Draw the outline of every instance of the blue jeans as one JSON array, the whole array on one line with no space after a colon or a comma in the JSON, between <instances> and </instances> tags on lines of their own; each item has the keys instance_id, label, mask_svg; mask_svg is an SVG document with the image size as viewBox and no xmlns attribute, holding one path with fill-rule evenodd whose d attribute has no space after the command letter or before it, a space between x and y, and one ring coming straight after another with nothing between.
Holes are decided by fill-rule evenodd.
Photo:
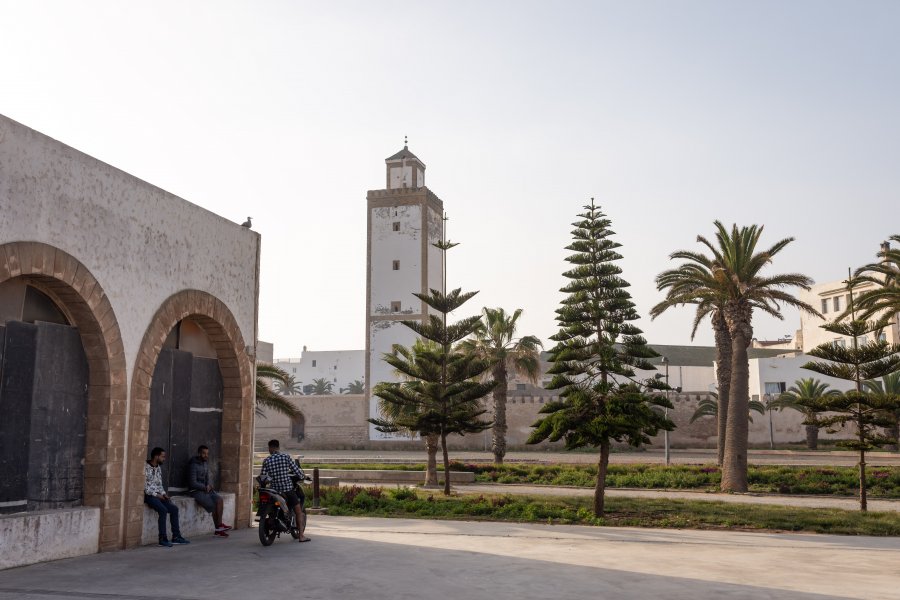
<instances>
[{"instance_id":1,"label":"blue jeans","mask_svg":"<svg viewBox=\"0 0 900 600\"><path fill-rule=\"evenodd\" d=\"M180 537L180 532L178 516L178 509L176 505L170 501L151 496L144 494L144 502L158 513L158 526L160 539L167 539L166 532L166 515L168 514L170 520L173 538Z\"/></svg>"}]
</instances>

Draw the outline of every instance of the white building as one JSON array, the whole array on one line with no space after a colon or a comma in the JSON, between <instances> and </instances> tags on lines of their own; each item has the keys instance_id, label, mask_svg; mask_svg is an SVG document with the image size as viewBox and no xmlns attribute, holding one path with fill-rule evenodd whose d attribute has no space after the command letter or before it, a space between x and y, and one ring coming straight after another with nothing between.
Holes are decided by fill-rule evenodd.
<instances>
[{"instance_id":1,"label":"white building","mask_svg":"<svg viewBox=\"0 0 900 600\"><path fill-rule=\"evenodd\" d=\"M798 294L798 298L812 306L822 314L824 318L801 313L801 328L802 348L803 352L808 352L813 348L823 343L835 343L841 345L849 346L852 342L849 338L831 333L821 327L826 323L832 321L849 306L851 298L850 292L847 288L847 278L815 285L808 291L804 291ZM883 332L884 339L891 343L900 343L900 325L896 314L892 323ZM853 288L853 296L858 298L861 293L873 289L876 284L865 282ZM871 341L864 337L861 342ZM885 247L890 245L885 241Z\"/></svg>"},{"instance_id":2,"label":"white building","mask_svg":"<svg viewBox=\"0 0 900 600\"><path fill-rule=\"evenodd\" d=\"M428 306L413 294L427 294L430 289L443 290L443 272L441 251L432 245L443 238L443 202L424 185L425 165L405 146L401 151L386 159L386 189L370 190L367 195L367 285L365 375L366 390L371 418L379 415L377 398L370 391L378 382L397 381L393 369L381 358L396 344L411 346L418 337L401 320L424 320L428 313ZM375 430L371 425L368 431L372 440L393 438Z\"/></svg>"},{"instance_id":3,"label":"white building","mask_svg":"<svg viewBox=\"0 0 900 600\"><path fill-rule=\"evenodd\" d=\"M304 346L301 358L283 358L275 360L275 364L286 372L301 386L305 393L311 393L310 387L314 385L314 380L322 379L332 384L332 394L338 394L343 393L350 388L352 383L365 381L365 352L361 350L333 351L310 351Z\"/></svg>"}]
</instances>

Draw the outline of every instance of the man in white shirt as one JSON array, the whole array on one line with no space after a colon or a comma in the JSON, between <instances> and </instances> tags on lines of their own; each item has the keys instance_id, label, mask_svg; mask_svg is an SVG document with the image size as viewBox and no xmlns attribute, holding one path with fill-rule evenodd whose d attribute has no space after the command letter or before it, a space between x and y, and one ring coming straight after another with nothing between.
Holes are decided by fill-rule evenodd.
<instances>
[{"instance_id":1,"label":"man in white shirt","mask_svg":"<svg viewBox=\"0 0 900 600\"><path fill-rule=\"evenodd\" d=\"M162 483L161 465L165 462L166 454L162 448L156 446L151 452L151 457L144 466L145 478L144 502L158 512L159 541L158 546L171 547L175 544L186 544L191 543L181 536L179 525L177 506L171 502ZM172 539L170 542L166 534L166 517L168 513L172 531Z\"/></svg>"}]
</instances>

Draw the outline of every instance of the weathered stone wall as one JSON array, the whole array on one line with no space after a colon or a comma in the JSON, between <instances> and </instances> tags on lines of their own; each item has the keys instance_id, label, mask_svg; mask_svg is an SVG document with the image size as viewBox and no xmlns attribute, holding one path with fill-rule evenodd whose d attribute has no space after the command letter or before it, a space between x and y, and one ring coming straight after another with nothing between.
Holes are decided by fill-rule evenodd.
<instances>
[{"instance_id":1,"label":"weathered stone wall","mask_svg":"<svg viewBox=\"0 0 900 600\"><path fill-rule=\"evenodd\" d=\"M418 449L423 444L419 441L398 441L384 442L368 441L365 424L365 398L355 396L298 396L291 399L303 413L305 420L305 436L302 442L290 439L290 421L286 417L269 413L265 419L258 419L256 427L257 451L264 451L265 440L279 438L285 447L294 450L339 449ZM689 423L700 399L707 397L707 392L688 392L669 395L675 408L668 413L677 426L670 436L670 445L674 448L712 448L716 446L717 427L715 417L705 417ZM530 393L509 395L507 406L508 435L507 442L509 449L536 449L563 448L563 442L527 445L526 441L543 405L553 397L549 391L533 388ZM800 413L789 410L771 414L775 444L805 442L806 434ZM764 448L770 441L769 416L753 412L749 435L750 445ZM490 451L491 434L489 430L478 434L452 437L449 441L450 448ZM827 434L824 430L820 432L820 440L847 437L848 433ZM663 435L653 438L654 447L663 447ZM490 408L485 418L491 418L492 412Z\"/></svg>"}]
</instances>

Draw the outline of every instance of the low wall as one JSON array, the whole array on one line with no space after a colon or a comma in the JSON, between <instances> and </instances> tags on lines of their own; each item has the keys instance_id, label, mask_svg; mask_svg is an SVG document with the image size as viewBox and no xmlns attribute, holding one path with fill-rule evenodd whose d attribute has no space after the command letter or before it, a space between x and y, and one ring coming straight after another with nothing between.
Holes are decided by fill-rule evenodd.
<instances>
[{"instance_id":1,"label":"low wall","mask_svg":"<svg viewBox=\"0 0 900 600\"><path fill-rule=\"evenodd\" d=\"M99 549L100 509L96 507L78 507L75 508L13 514L0 516L0 570L36 563L97 553Z\"/></svg>"},{"instance_id":2,"label":"low wall","mask_svg":"<svg viewBox=\"0 0 900 600\"><path fill-rule=\"evenodd\" d=\"M320 476L339 479L344 482L361 481L359 482L420 483L425 480L425 471L385 470L360 470L320 469ZM466 472L450 471L451 483L475 483L475 472ZM438 471L438 480L443 483L443 471Z\"/></svg>"},{"instance_id":3,"label":"low wall","mask_svg":"<svg viewBox=\"0 0 900 600\"><path fill-rule=\"evenodd\" d=\"M174 496L170 499L179 509L179 523L182 535L189 540L193 536L212 535L214 531L214 525L211 517L191 496ZM145 545L158 543L158 513L144 504L143 525L141 543ZM223 521L228 524L234 524L235 506L235 494L218 492L224 502ZM168 516L166 516L167 535L171 540L171 529Z\"/></svg>"}]
</instances>

